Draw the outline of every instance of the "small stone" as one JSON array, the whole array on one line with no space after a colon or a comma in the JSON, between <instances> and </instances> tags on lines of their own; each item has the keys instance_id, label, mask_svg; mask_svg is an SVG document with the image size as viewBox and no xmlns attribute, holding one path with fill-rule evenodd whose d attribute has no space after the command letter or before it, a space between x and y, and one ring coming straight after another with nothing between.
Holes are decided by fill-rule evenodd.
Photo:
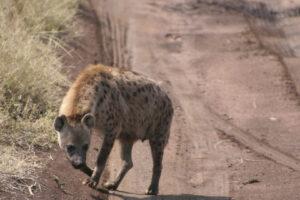
<instances>
[{"instance_id":1,"label":"small stone","mask_svg":"<svg viewBox=\"0 0 300 200\"><path fill-rule=\"evenodd\" d=\"M273 117L268 118L272 121L278 121L278 118L274 117Z\"/></svg>"}]
</instances>

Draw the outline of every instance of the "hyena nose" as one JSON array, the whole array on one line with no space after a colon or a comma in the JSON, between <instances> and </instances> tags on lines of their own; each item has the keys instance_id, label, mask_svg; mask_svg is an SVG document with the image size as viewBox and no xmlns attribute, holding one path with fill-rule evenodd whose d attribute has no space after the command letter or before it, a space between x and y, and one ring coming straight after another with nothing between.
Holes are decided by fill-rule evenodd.
<instances>
[{"instance_id":1,"label":"hyena nose","mask_svg":"<svg viewBox=\"0 0 300 200\"><path fill-rule=\"evenodd\" d=\"M77 158L73 159L71 163L72 163L72 166L76 169L77 169L81 168L84 164L83 160L81 159L83 158Z\"/></svg>"}]
</instances>

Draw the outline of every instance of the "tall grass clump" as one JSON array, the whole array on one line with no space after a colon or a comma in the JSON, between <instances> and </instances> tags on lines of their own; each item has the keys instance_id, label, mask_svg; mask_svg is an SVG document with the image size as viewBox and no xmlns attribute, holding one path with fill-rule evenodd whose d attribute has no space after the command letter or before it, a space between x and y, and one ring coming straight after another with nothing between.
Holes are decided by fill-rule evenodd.
<instances>
[{"instance_id":1,"label":"tall grass clump","mask_svg":"<svg viewBox=\"0 0 300 200\"><path fill-rule=\"evenodd\" d=\"M4 188L3 184L13 177L25 178L32 176L32 166L38 166L36 158L33 153L35 148L45 149L50 147L54 140L55 135L52 130L52 123L63 89L67 87L68 83L67 78L59 72L62 65L60 59L56 53L57 49L61 47L60 42L59 35L70 31L69 27L72 23L72 19L76 11L78 1L74 0L1 0L0 7L0 152L1 156L0 163L0 190Z\"/></svg>"}]
</instances>

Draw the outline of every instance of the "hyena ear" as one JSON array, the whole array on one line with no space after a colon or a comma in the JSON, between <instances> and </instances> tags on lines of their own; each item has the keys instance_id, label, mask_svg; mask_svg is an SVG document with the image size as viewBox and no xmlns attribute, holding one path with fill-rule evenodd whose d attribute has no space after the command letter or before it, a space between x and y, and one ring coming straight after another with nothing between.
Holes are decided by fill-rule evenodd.
<instances>
[{"instance_id":1,"label":"hyena ear","mask_svg":"<svg viewBox=\"0 0 300 200\"><path fill-rule=\"evenodd\" d=\"M85 126L90 129L94 127L95 123L95 119L94 115L93 115L90 113L89 113L85 115L84 116L81 121L81 123Z\"/></svg>"},{"instance_id":2,"label":"hyena ear","mask_svg":"<svg viewBox=\"0 0 300 200\"><path fill-rule=\"evenodd\" d=\"M61 131L62 129L65 125L67 120L65 115L63 115L56 117L56 118L54 122L54 127L56 131Z\"/></svg>"}]
</instances>

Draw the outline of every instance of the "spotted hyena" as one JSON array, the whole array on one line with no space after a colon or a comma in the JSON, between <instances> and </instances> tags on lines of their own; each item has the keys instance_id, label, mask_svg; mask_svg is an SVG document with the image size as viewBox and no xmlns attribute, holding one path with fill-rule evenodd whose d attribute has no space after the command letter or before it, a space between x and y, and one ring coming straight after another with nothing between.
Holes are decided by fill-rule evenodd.
<instances>
[{"instance_id":1,"label":"spotted hyena","mask_svg":"<svg viewBox=\"0 0 300 200\"><path fill-rule=\"evenodd\" d=\"M138 140L148 140L150 144L153 161L153 170L151 183L146 194L157 194L162 167L162 161L164 149L169 137L173 111L171 100L163 89L153 81L135 72L99 65L91 65L83 70L72 85L64 98L60 108L59 115L55 120L54 125L55 129L58 133L58 139L60 147L65 151L67 157L75 168L84 172L90 176L85 183L91 187L96 187L98 183L115 140L119 140L121 147L121 158L123 162L122 167L115 180L104 185L107 189L116 190L125 175L133 166L131 155L133 143ZM85 165L86 155L90 143L92 131L103 135L103 142L97 157L96 166L93 171Z\"/></svg>"}]
</instances>

